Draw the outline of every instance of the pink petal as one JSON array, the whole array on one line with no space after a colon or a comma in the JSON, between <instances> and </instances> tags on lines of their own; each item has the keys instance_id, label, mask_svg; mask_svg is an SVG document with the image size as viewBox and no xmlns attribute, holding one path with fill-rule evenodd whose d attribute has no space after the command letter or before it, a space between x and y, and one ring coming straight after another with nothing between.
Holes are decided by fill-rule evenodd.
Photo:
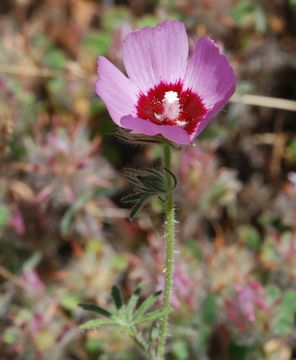
<instances>
[{"instance_id":1,"label":"pink petal","mask_svg":"<svg viewBox=\"0 0 296 360\"><path fill-rule=\"evenodd\" d=\"M109 61L103 57L98 57L98 71L99 79L96 84L96 93L103 101L107 107L108 110L111 117L116 124L120 125L120 120L123 116L135 113L135 106L137 102L137 95L139 91L135 85Z\"/></svg>"},{"instance_id":2,"label":"pink petal","mask_svg":"<svg viewBox=\"0 0 296 360\"><path fill-rule=\"evenodd\" d=\"M198 135L202 131L217 112L224 106L235 90L236 84L236 78L234 72L225 56L221 54L217 45L209 38L203 37L198 41L192 57L189 61L183 85L199 95L208 109L210 110L198 127L194 137Z\"/></svg>"},{"instance_id":3,"label":"pink petal","mask_svg":"<svg viewBox=\"0 0 296 360\"><path fill-rule=\"evenodd\" d=\"M234 91L234 89L229 89L229 91L225 96L220 102L216 103L212 110L209 111L204 118L199 124L195 132L192 136L192 140L196 137L206 128L209 123L218 112L223 108L225 104L232 95Z\"/></svg>"},{"instance_id":4,"label":"pink petal","mask_svg":"<svg viewBox=\"0 0 296 360\"><path fill-rule=\"evenodd\" d=\"M193 54L189 61L184 82L184 86L190 88L202 98L206 106L211 109L219 102L223 100L227 101L226 96L234 92L236 83L236 77L228 61L224 55L220 53L218 46L208 37L204 37L199 39Z\"/></svg>"},{"instance_id":5,"label":"pink petal","mask_svg":"<svg viewBox=\"0 0 296 360\"><path fill-rule=\"evenodd\" d=\"M174 126L166 125L159 125L155 124L150 121L145 120L133 117L134 116L126 116L121 119L121 126L127 129L133 130L131 132L139 133L151 136L161 135L167 139L178 144L187 145L191 143L191 140L188 134L183 128Z\"/></svg>"},{"instance_id":6,"label":"pink petal","mask_svg":"<svg viewBox=\"0 0 296 360\"><path fill-rule=\"evenodd\" d=\"M184 24L178 21L167 20L160 24L154 28L148 27L129 33L124 41L123 48L123 59L125 67L129 77L140 89L144 93L150 88L162 81L169 82L175 82L185 77L188 54L188 39Z\"/></svg>"}]
</instances>

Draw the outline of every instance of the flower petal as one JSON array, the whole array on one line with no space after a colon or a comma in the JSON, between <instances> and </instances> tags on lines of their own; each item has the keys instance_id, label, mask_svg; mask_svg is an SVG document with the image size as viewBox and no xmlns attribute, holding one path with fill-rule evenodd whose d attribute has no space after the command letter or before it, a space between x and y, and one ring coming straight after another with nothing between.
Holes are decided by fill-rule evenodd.
<instances>
[{"instance_id":1,"label":"flower petal","mask_svg":"<svg viewBox=\"0 0 296 360\"><path fill-rule=\"evenodd\" d=\"M96 94L102 99L106 106L113 121L118 125L120 125L120 119L126 115L134 114L136 110L137 96L139 92L138 88L120 71L109 61L103 57L99 57L98 62L98 71L99 79L96 84Z\"/></svg>"},{"instance_id":2,"label":"flower petal","mask_svg":"<svg viewBox=\"0 0 296 360\"><path fill-rule=\"evenodd\" d=\"M188 39L184 24L178 21L166 20L154 28L148 27L129 33L125 39L123 46L123 59L126 71L129 77L140 89L144 93L150 88L162 81L172 83L184 78L186 70L188 54Z\"/></svg>"},{"instance_id":3,"label":"flower petal","mask_svg":"<svg viewBox=\"0 0 296 360\"><path fill-rule=\"evenodd\" d=\"M136 133L139 133L151 136L161 135L167 139L178 144L187 145L191 143L191 140L188 134L183 128L175 126L165 125L159 125L155 124L150 121L145 120L131 116L126 116L121 119L121 126L127 129L129 129Z\"/></svg>"},{"instance_id":4,"label":"flower petal","mask_svg":"<svg viewBox=\"0 0 296 360\"><path fill-rule=\"evenodd\" d=\"M184 82L184 86L189 88L200 96L207 108L211 110L215 107L220 109L227 101L234 91L236 86L236 78L234 72L225 56L221 54L217 45L208 37L204 37L199 39L193 54L189 61Z\"/></svg>"},{"instance_id":5,"label":"flower petal","mask_svg":"<svg viewBox=\"0 0 296 360\"><path fill-rule=\"evenodd\" d=\"M228 98L230 98L233 93L233 89L230 89L228 94L225 95L225 98L224 98L219 102L207 113L203 119L198 125L195 132L191 136L191 140L193 141L195 137L196 137L200 134L213 118L224 106Z\"/></svg>"}]
</instances>

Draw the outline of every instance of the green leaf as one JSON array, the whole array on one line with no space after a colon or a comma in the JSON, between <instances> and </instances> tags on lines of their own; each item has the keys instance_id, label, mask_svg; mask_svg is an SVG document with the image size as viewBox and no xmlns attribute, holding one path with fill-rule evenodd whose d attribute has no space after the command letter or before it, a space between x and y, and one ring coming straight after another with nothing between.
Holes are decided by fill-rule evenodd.
<instances>
[{"instance_id":1,"label":"green leaf","mask_svg":"<svg viewBox=\"0 0 296 360\"><path fill-rule=\"evenodd\" d=\"M175 189L177 185L177 179L175 175L170 170L165 167L164 166L164 170L171 176L173 181L172 188L170 189L171 191Z\"/></svg>"},{"instance_id":2,"label":"green leaf","mask_svg":"<svg viewBox=\"0 0 296 360\"><path fill-rule=\"evenodd\" d=\"M89 330L102 327L105 326L117 326L116 322L113 320L108 320L97 319L93 320L90 320L86 322L81 325L80 324L80 329L83 330Z\"/></svg>"},{"instance_id":3,"label":"green leaf","mask_svg":"<svg viewBox=\"0 0 296 360\"><path fill-rule=\"evenodd\" d=\"M159 296L161 295L162 291L160 290L149 296L139 307L135 313L135 319L136 321L140 319L154 304Z\"/></svg>"},{"instance_id":4,"label":"green leaf","mask_svg":"<svg viewBox=\"0 0 296 360\"><path fill-rule=\"evenodd\" d=\"M111 294L115 304L116 308L119 309L121 308L123 304L122 305L122 300L120 292L120 289L115 285L113 285Z\"/></svg>"},{"instance_id":5,"label":"green leaf","mask_svg":"<svg viewBox=\"0 0 296 360\"><path fill-rule=\"evenodd\" d=\"M102 55L107 54L109 48L111 43L112 38L112 34L105 32L89 32L86 36L84 40L83 44L88 51L91 51L97 54L98 53Z\"/></svg>"},{"instance_id":6,"label":"green leaf","mask_svg":"<svg viewBox=\"0 0 296 360\"><path fill-rule=\"evenodd\" d=\"M12 327L4 330L2 334L2 341L7 344L11 345L16 344L19 340L19 336L16 331L16 328Z\"/></svg>"},{"instance_id":7,"label":"green leaf","mask_svg":"<svg viewBox=\"0 0 296 360\"><path fill-rule=\"evenodd\" d=\"M46 51L44 59L46 66L47 66L52 69L56 70L60 70L64 68L67 58L64 52L60 50L53 47L51 47Z\"/></svg>"},{"instance_id":8,"label":"green leaf","mask_svg":"<svg viewBox=\"0 0 296 360\"><path fill-rule=\"evenodd\" d=\"M152 27L156 26L158 22L157 17L150 15L144 15L146 16L142 16L138 21L137 26L139 28L147 26L152 26Z\"/></svg>"},{"instance_id":9,"label":"green leaf","mask_svg":"<svg viewBox=\"0 0 296 360\"><path fill-rule=\"evenodd\" d=\"M217 310L216 295L215 297L214 293L209 292L204 300L203 305L203 309L202 313L203 321L207 324L211 324L215 321Z\"/></svg>"},{"instance_id":10,"label":"green leaf","mask_svg":"<svg viewBox=\"0 0 296 360\"><path fill-rule=\"evenodd\" d=\"M63 294L60 300L60 303L62 307L66 310L70 311L70 312L74 311L77 307L78 299L75 295L65 294L64 296Z\"/></svg>"},{"instance_id":11,"label":"green leaf","mask_svg":"<svg viewBox=\"0 0 296 360\"><path fill-rule=\"evenodd\" d=\"M163 176L162 173L161 174L158 170L152 169L144 169L140 170L140 174L139 172L140 175L143 174L147 176L154 175L158 177L162 177Z\"/></svg>"},{"instance_id":12,"label":"green leaf","mask_svg":"<svg viewBox=\"0 0 296 360\"><path fill-rule=\"evenodd\" d=\"M256 29L257 31L262 33L266 32L267 26L267 22L265 13L262 7L259 5L260 6L256 6L255 20L256 25Z\"/></svg>"},{"instance_id":13,"label":"green leaf","mask_svg":"<svg viewBox=\"0 0 296 360\"><path fill-rule=\"evenodd\" d=\"M294 290L288 290L284 293L283 297L281 307L280 305L279 315L275 322L275 325L276 333L282 335L286 335L293 331L294 325L294 319L296 312L296 291Z\"/></svg>"},{"instance_id":14,"label":"green leaf","mask_svg":"<svg viewBox=\"0 0 296 360\"><path fill-rule=\"evenodd\" d=\"M146 190L150 190L155 193L162 192L160 193L165 193L166 191L166 185L163 178L159 176L159 177L154 175L151 175L147 176L138 176L139 181L140 181L142 185L148 189Z\"/></svg>"},{"instance_id":15,"label":"green leaf","mask_svg":"<svg viewBox=\"0 0 296 360\"><path fill-rule=\"evenodd\" d=\"M121 200L127 203L131 202L136 202L131 210L130 219L132 220L144 204L144 203L150 196L167 194L168 191L172 191L176 187L177 183L176 177L168 169L164 168L164 171L168 173L172 178L172 182L171 189L167 189L166 181L164 173L158 171L154 169L132 169L124 169L124 175L127 180L141 190L141 191L131 195L126 196ZM162 197L160 197L160 201L164 201Z\"/></svg>"},{"instance_id":16,"label":"green leaf","mask_svg":"<svg viewBox=\"0 0 296 360\"><path fill-rule=\"evenodd\" d=\"M266 290L267 296L270 301L270 302L274 302L278 300L281 294L281 291L279 287L275 285L268 285L266 288Z\"/></svg>"},{"instance_id":17,"label":"green leaf","mask_svg":"<svg viewBox=\"0 0 296 360\"><path fill-rule=\"evenodd\" d=\"M230 343L229 348L229 356L230 360L244 360L246 359L248 354L250 351L250 347L245 346L243 345L239 345L235 343Z\"/></svg>"},{"instance_id":18,"label":"green leaf","mask_svg":"<svg viewBox=\"0 0 296 360\"><path fill-rule=\"evenodd\" d=\"M8 207L7 207L4 205L0 204L0 229L2 229L7 225L9 217L9 211Z\"/></svg>"},{"instance_id":19,"label":"green leaf","mask_svg":"<svg viewBox=\"0 0 296 360\"><path fill-rule=\"evenodd\" d=\"M130 299L127 306L127 310L130 315L134 312L136 306L140 296L141 292L143 288L143 284L140 284L136 289Z\"/></svg>"},{"instance_id":20,"label":"green leaf","mask_svg":"<svg viewBox=\"0 0 296 360\"><path fill-rule=\"evenodd\" d=\"M134 324L138 324L150 321L154 321L162 317L167 311L167 309L160 309L153 311L142 317L137 320L134 321Z\"/></svg>"},{"instance_id":21,"label":"green leaf","mask_svg":"<svg viewBox=\"0 0 296 360\"><path fill-rule=\"evenodd\" d=\"M97 355L98 357L99 353L103 350L103 344L96 338L91 337L87 337L85 341L85 345L86 351L92 355Z\"/></svg>"},{"instance_id":22,"label":"green leaf","mask_svg":"<svg viewBox=\"0 0 296 360\"><path fill-rule=\"evenodd\" d=\"M139 210L143 207L144 203L143 201L140 201L136 203L132 208L130 213L129 218L131 221L134 220L135 217Z\"/></svg>"},{"instance_id":23,"label":"green leaf","mask_svg":"<svg viewBox=\"0 0 296 360\"><path fill-rule=\"evenodd\" d=\"M62 219L61 226L62 234L67 235L76 212L82 208L83 208L86 203L89 199L91 195L92 194L87 193L80 196L78 198L75 202L66 212Z\"/></svg>"},{"instance_id":24,"label":"green leaf","mask_svg":"<svg viewBox=\"0 0 296 360\"><path fill-rule=\"evenodd\" d=\"M95 304L85 304L81 303L77 305L85 310L90 311L92 311L98 313L108 318L111 318L112 314L107 310Z\"/></svg>"},{"instance_id":25,"label":"green leaf","mask_svg":"<svg viewBox=\"0 0 296 360\"><path fill-rule=\"evenodd\" d=\"M156 170L152 169L125 169L124 171L124 175L127 180L132 183L139 187L140 189L145 190L148 192L156 193L160 192L164 192L166 191L165 186L165 182L162 174Z\"/></svg>"},{"instance_id":26,"label":"green leaf","mask_svg":"<svg viewBox=\"0 0 296 360\"><path fill-rule=\"evenodd\" d=\"M187 342L183 340L178 340L174 342L172 346L172 351L178 360L185 360L189 359L189 351Z\"/></svg>"},{"instance_id":27,"label":"green leaf","mask_svg":"<svg viewBox=\"0 0 296 360\"><path fill-rule=\"evenodd\" d=\"M139 193L133 194L123 197L121 200L125 203L133 202L142 201L147 198L150 194L146 192L143 192Z\"/></svg>"},{"instance_id":28,"label":"green leaf","mask_svg":"<svg viewBox=\"0 0 296 360\"><path fill-rule=\"evenodd\" d=\"M292 230L292 226L284 224L282 221L283 220L279 217L274 217L271 221L272 226L276 229L282 233L286 232L284 231L288 231Z\"/></svg>"},{"instance_id":29,"label":"green leaf","mask_svg":"<svg viewBox=\"0 0 296 360\"><path fill-rule=\"evenodd\" d=\"M23 266L23 270L26 271L33 269L40 263L42 256L41 252L36 252L27 260L26 261Z\"/></svg>"},{"instance_id":30,"label":"green leaf","mask_svg":"<svg viewBox=\"0 0 296 360\"><path fill-rule=\"evenodd\" d=\"M259 250L261 242L261 238L259 233L254 227L250 226L241 226L238 231L239 231L239 234L243 239L245 241L249 248L256 251Z\"/></svg>"},{"instance_id":31,"label":"green leaf","mask_svg":"<svg viewBox=\"0 0 296 360\"><path fill-rule=\"evenodd\" d=\"M284 309L290 313L292 313L296 312L296 291L294 290L287 290L284 295L283 300L283 306L286 308Z\"/></svg>"},{"instance_id":32,"label":"green leaf","mask_svg":"<svg viewBox=\"0 0 296 360\"><path fill-rule=\"evenodd\" d=\"M231 13L232 17L237 24L241 26L245 26L248 23L250 16L254 15L255 11L255 6L251 1L245 0L240 0L238 4L233 7L233 9Z\"/></svg>"},{"instance_id":33,"label":"green leaf","mask_svg":"<svg viewBox=\"0 0 296 360\"><path fill-rule=\"evenodd\" d=\"M146 187L141 184L138 178L138 177L128 173L124 173L124 175L127 181L134 185L140 189L144 191L146 191Z\"/></svg>"}]
</instances>

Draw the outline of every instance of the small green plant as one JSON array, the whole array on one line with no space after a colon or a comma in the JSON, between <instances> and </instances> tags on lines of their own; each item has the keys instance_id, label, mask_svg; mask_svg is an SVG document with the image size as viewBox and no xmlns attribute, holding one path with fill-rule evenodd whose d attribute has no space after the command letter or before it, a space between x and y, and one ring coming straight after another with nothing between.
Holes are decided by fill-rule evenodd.
<instances>
[{"instance_id":1,"label":"small green plant","mask_svg":"<svg viewBox=\"0 0 296 360\"><path fill-rule=\"evenodd\" d=\"M138 286L126 304L123 303L122 297L119 288L115 284L112 288L111 295L115 306L115 310L108 310L95 304L79 304L79 306L85 310L97 313L104 317L104 319L93 319L83 323L80 327L81 330L87 330L96 329L104 327L114 327L131 337L139 347L148 359L156 359L156 348L152 338L153 330L156 320L163 316L166 310L164 308L152 310L155 304L162 291L158 291L154 293L147 298L137 307L143 286L142 285ZM148 332L149 339L145 338L139 326L145 323L152 323Z\"/></svg>"}]
</instances>

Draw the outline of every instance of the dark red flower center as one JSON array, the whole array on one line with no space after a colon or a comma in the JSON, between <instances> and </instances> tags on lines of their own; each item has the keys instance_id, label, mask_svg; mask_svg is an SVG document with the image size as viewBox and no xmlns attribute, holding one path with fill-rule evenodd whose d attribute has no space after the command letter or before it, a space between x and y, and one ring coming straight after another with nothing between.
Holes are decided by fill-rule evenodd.
<instances>
[{"instance_id":1,"label":"dark red flower center","mask_svg":"<svg viewBox=\"0 0 296 360\"><path fill-rule=\"evenodd\" d=\"M181 81L174 84L168 84L161 82L160 84L149 90L147 94L140 94L137 106L137 116L141 119L149 120L156 124L176 126L184 128L188 134L192 134L196 130L197 126L207 112L205 105L202 102L199 96L188 89L184 90Z\"/></svg>"}]
</instances>

